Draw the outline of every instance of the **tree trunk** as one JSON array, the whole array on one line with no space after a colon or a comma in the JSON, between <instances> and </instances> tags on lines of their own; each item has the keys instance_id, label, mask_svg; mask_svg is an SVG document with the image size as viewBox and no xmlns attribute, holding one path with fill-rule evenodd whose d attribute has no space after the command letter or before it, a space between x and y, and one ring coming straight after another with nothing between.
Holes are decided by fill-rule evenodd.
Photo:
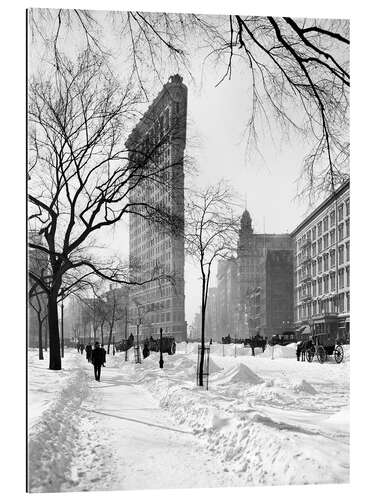
<instances>
[{"instance_id":1,"label":"tree trunk","mask_svg":"<svg viewBox=\"0 0 375 500\"><path fill-rule=\"evenodd\" d=\"M113 325L111 325L110 328L108 342L107 350L107 354L111 353L110 352L110 346L112 339Z\"/></svg>"},{"instance_id":2,"label":"tree trunk","mask_svg":"<svg viewBox=\"0 0 375 500\"><path fill-rule=\"evenodd\" d=\"M60 350L59 327L58 316L57 297L57 293L53 292L48 295L48 313L49 335L49 369L54 370L61 370L61 354Z\"/></svg>"},{"instance_id":3,"label":"tree trunk","mask_svg":"<svg viewBox=\"0 0 375 500\"><path fill-rule=\"evenodd\" d=\"M203 375L204 361L204 357L205 351L204 353L205 341L205 277L203 277L202 284L202 293L201 316L201 354L199 368L198 384L199 386L203 386Z\"/></svg>"},{"instance_id":4,"label":"tree trunk","mask_svg":"<svg viewBox=\"0 0 375 500\"><path fill-rule=\"evenodd\" d=\"M43 352L42 330L42 326L43 326L40 316L40 314L38 314L38 342L39 356L39 360L43 360L44 359Z\"/></svg>"},{"instance_id":5,"label":"tree trunk","mask_svg":"<svg viewBox=\"0 0 375 500\"><path fill-rule=\"evenodd\" d=\"M47 351L48 334L47 320L46 319L45 330L45 335L44 350Z\"/></svg>"}]
</instances>

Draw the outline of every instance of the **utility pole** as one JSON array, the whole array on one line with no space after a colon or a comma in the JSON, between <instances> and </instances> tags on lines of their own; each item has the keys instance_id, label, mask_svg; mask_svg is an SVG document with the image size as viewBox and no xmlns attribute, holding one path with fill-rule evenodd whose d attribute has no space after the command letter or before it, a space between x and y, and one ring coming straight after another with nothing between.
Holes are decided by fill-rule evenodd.
<instances>
[{"instance_id":1,"label":"utility pole","mask_svg":"<svg viewBox=\"0 0 375 500\"><path fill-rule=\"evenodd\" d=\"M159 366L162 370L164 363L163 356L162 339L163 330L164 329L160 328L160 355Z\"/></svg>"}]
</instances>

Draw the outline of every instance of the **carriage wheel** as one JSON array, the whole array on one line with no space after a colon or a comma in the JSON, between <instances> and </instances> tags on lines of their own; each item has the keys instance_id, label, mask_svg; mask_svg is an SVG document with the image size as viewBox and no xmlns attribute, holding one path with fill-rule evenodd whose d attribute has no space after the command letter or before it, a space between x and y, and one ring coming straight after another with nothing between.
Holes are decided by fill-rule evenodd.
<instances>
[{"instance_id":1,"label":"carriage wheel","mask_svg":"<svg viewBox=\"0 0 375 500\"><path fill-rule=\"evenodd\" d=\"M317 356L318 360L320 363L324 363L326 360L326 356L327 358L326 352L323 346L318 346L317 352Z\"/></svg>"},{"instance_id":2,"label":"carriage wheel","mask_svg":"<svg viewBox=\"0 0 375 500\"><path fill-rule=\"evenodd\" d=\"M313 347L309 349L306 352L306 358L308 362L312 362L314 357L315 351L315 350Z\"/></svg>"},{"instance_id":3,"label":"carriage wheel","mask_svg":"<svg viewBox=\"0 0 375 500\"><path fill-rule=\"evenodd\" d=\"M337 345L334 350L334 356L336 363L340 363L343 361L344 355L343 347L341 345Z\"/></svg>"}]
</instances>

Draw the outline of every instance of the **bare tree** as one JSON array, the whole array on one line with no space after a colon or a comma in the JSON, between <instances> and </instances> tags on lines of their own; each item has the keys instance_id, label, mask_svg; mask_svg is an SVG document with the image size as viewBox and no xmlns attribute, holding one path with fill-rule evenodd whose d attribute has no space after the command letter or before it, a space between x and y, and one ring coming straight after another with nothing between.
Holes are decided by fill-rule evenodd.
<instances>
[{"instance_id":1,"label":"bare tree","mask_svg":"<svg viewBox=\"0 0 375 500\"><path fill-rule=\"evenodd\" d=\"M47 257L49 273L42 276L31 268L29 272L30 280L47 293L50 354L49 369L60 370L61 366L57 303L63 280L71 277L74 284L92 274L116 283L140 284L131 268L113 257L103 260L95 256L95 235L99 231L115 225L127 214L133 213L156 223L174 226L177 222L175 216L161 206L155 206L134 194L140 185L165 182L165 171L174 166L160 162L162 147L170 138L171 131L166 129L160 130L158 122L153 128L155 133L146 145L132 142L133 151L129 151L124 142L136 115L138 97L130 84L124 88L109 70L100 55L85 51L74 61L61 57L59 71L32 77L29 86L29 224L37 226L42 242L29 241L29 248ZM152 281L158 277L154 274L144 281ZM170 130L174 127L175 122L171 121Z\"/></svg>"},{"instance_id":2,"label":"bare tree","mask_svg":"<svg viewBox=\"0 0 375 500\"><path fill-rule=\"evenodd\" d=\"M205 327L208 293L213 263L219 259L226 259L231 257L235 248L235 243L238 235L239 219L233 212L234 194L226 182L222 181L217 184L194 192L189 198L186 209L186 250L199 264L202 283L201 288L201 355L199 367L199 385L203 386L204 351L205 341Z\"/></svg>"},{"instance_id":3,"label":"bare tree","mask_svg":"<svg viewBox=\"0 0 375 500\"><path fill-rule=\"evenodd\" d=\"M349 94L350 78L349 55L349 20L279 18L235 15L221 16L135 12L108 12L106 16L89 11L36 9L30 13L32 32L53 46L56 60L60 57L64 41L63 31L78 30L87 49L107 51L102 42L102 34L109 22L120 39L124 40L128 50L126 56L131 68L131 75L148 100L147 82L163 81L167 70L190 72L190 63L193 56L201 55L203 71L207 61L211 59L217 72L217 86L225 79L230 79L236 70L247 68L249 85L249 112L248 127L249 149L256 149L260 126L265 123L272 130L275 123L279 124L285 133L292 129L307 139L312 146L302 164L300 195L313 195L334 190L336 186L346 180L349 174Z\"/></svg>"},{"instance_id":4,"label":"bare tree","mask_svg":"<svg viewBox=\"0 0 375 500\"><path fill-rule=\"evenodd\" d=\"M43 324L47 321L47 316L46 297L44 291L39 288L33 288L29 297L29 303L32 308L35 312L37 318L38 328L38 342L39 360L44 360L43 351ZM45 351L47 346L45 341Z\"/></svg>"}]
</instances>

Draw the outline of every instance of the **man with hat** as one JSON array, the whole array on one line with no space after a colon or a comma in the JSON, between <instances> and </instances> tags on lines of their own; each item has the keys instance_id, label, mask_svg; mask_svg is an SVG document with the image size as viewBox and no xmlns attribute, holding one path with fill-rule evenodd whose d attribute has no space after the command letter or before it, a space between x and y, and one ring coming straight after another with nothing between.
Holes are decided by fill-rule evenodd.
<instances>
[{"instance_id":1,"label":"man with hat","mask_svg":"<svg viewBox=\"0 0 375 500\"><path fill-rule=\"evenodd\" d=\"M95 380L100 381L101 368L105 361L105 353L103 356L103 351L106 352L100 346L99 342L95 342L95 346L92 352L91 359L94 366L94 370Z\"/></svg>"}]
</instances>

